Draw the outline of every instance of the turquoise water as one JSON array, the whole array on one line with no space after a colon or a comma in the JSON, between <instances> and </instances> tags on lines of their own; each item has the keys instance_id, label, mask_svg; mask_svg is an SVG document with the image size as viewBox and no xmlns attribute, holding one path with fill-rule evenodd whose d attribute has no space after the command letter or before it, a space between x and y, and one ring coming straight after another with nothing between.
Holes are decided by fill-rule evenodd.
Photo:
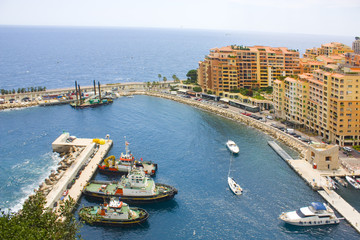
<instances>
[{"instance_id":1,"label":"turquoise water","mask_svg":"<svg viewBox=\"0 0 360 240\"><path fill-rule=\"evenodd\" d=\"M84 225L80 232L84 239L132 239L136 238L157 239L354 239L359 237L352 227L343 220L340 225L317 228L296 228L284 224L277 218L282 212L308 205L312 201L323 201L319 195L311 190L267 144L270 137L249 127L192 107L168 100L145 96L136 96L132 98L119 98L111 105L90 109L76 110L67 105L50 107L37 107L20 110L0 112L1 161L0 166L1 188L0 207L13 207L47 175L56 161L51 151L51 143L64 131L69 131L71 135L87 138L105 137L109 133L115 144L109 154L117 156L124 150L124 135L130 143L130 148L135 156L158 163L159 168L155 181L175 186L180 191L173 200L151 205L141 205L151 214L146 224L131 228L115 228ZM242 196L235 196L228 188L227 181L230 159L232 164L230 173L245 191ZM240 148L240 154L232 159L224 143L229 139L234 140ZM98 204L82 198L79 206ZM95 179L115 179L97 173Z\"/></svg>"}]
</instances>

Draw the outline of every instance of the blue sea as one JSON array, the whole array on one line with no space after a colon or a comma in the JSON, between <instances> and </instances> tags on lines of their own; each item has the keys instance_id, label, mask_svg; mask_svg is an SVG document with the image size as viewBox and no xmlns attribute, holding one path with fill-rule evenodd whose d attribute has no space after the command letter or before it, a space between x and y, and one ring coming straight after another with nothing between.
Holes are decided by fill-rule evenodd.
<instances>
[{"instance_id":1,"label":"blue sea","mask_svg":"<svg viewBox=\"0 0 360 240\"><path fill-rule=\"evenodd\" d=\"M119 98L112 104L100 108L76 110L67 105L0 111L0 182L0 208L20 209L23 201L56 166L60 156L52 152L51 144L64 130L75 136L86 138L104 138L108 133L115 143L109 154L119 156L124 150L124 135L134 156L158 163L159 169L154 181L175 186L180 191L173 200L149 205L142 205L150 214L148 221L142 225L130 228L103 227L84 225L81 230L83 239L132 239L136 238L157 239L357 239L360 235L344 220L339 225L315 228L297 228L283 224L277 217L283 212L306 206L312 201L324 201L266 144L270 137L257 130L210 113L168 100L145 96L136 96L132 98ZM93 79L99 80L103 83L109 82L157 81L157 74L184 77L189 69L196 68L197 64L211 48L230 44L249 45L261 44L303 49L319 45L323 42L338 41L349 44L352 38L341 37L248 33L235 33L187 30L67 28L46 28L0 27L0 60L1 88L15 88L23 86L71 87L75 79L85 85ZM339 191L357 210L360 210L359 192L350 188ZM230 174L244 189L243 196L236 196L228 189L227 178L230 168ZM236 141L241 151L238 156L231 157L224 143L229 139ZM83 207L100 203L82 198L79 205ZM96 173L95 179L117 179ZM295 157L297 153L282 145L288 153Z\"/></svg>"},{"instance_id":2,"label":"blue sea","mask_svg":"<svg viewBox=\"0 0 360 240\"><path fill-rule=\"evenodd\" d=\"M185 79L187 71L198 68L198 62L204 59L211 48L236 44L248 46L259 45L297 49L303 54L307 48L320 47L322 43L335 42L341 42L350 46L354 38L350 36L337 36L273 33L196 30L174 29L109 28L49 27L12 27L0 26L0 89L13 89L40 86L44 86L49 89L74 86L75 79L82 86L92 85L93 79L102 83L150 82L159 81L158 74L166 77L171 80L173 73L181 79Z\"/></svg>"}]
</instances>

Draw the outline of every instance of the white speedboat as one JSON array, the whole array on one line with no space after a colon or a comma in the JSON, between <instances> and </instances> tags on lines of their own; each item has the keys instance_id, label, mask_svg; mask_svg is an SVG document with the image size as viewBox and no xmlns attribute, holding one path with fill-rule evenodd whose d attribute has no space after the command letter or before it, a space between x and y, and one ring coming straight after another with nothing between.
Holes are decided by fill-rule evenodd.
<instances>
[{"instance_id":1,"label":"white speedboat","mask_svg":"<svg viewBox=\"0 0 360 240\"><path fill-rule=\"evenodd\" d=\"M292 225L301 226L313 226L333 224L337 224L341 221L336 216L334 212L327 204L319 202L311 202L311 206L300 208L299 210L283 213L278 217L285 222Z\"/></svg>"},{"instance_id":2,"label":"white speedboat","mask_svg":"<svg viewBox=\"0 0 360 240\"><path fill-rule=\"evenodd\" d=\"M335 182L331 177L328 176L326 177L329 184L330 189L337 189L337 186Z\"/></svg>"},{"instance_id":3,"label":"white speedboat","mask_svg":"<svg viewBox=\"0 0 360 240\"><path fill-rule=\"evenodd\" d=\"M360 184L356 182L357 181L349 176L345 176L346 179L349 183L351 185L356 189L360 189Z\"/></svg>"},{"instance_id":4,"label":"white speedboat","mask_svg":"<svg viewBox=\"0 0 360 240\"><path fill-rule=\"evenodd\" d=\"M233 153L235 154L239 153L239 148L235 143L234 141L230 140L228 140L226 144L227 148Z\"/></svg>"},{"instance_id":5,"label":"white speedboat","mask_svg":"<svg viewBox=\"0 0 360 240\"><path fill-rule=\"evenodd\" d=\"M228 184L233 193L237 195L241 195L242 193L242 189L239 184L237 184L233 178L229 177L228 178Z\"/></svg>"}]
</instances>

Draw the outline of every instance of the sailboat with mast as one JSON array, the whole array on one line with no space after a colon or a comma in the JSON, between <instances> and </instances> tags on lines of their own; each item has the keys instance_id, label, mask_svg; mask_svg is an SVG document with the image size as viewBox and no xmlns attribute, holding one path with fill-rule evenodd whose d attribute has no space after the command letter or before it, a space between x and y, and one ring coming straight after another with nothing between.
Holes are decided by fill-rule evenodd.
<instances>
[{"instance_id":1,"label":"sailboat with mast","mask_svg":"<svg viewBox=\"0 0 360 240\"><path fill-rule=\"evenodd\" d=\"M76 100L73 102L69 104L74 108L81 108L79 109L90 107L95 107L109 104L113 103L113 100L110 98L105 98L101 96L100 82L98 82L98 96L96 93L96 84L94 79L94 96L91 97L87 99L82 98L82 94L81 89L79 83L78 85L76 80L75 83Z\"/></svg>"},{"instance_id":2,"label":"sailboat with mast","mask_svg":"<svg viewBox=\"0 0 360 240\"><path fill-rule=\"evenodd\" d=\"M237 184L233 177L230 177L231 161L232 158L230 158L230 162L228 174L228 184L232 192L236 195L241 195L243 190L238 183Z\"/></svg>"}]
</instances>

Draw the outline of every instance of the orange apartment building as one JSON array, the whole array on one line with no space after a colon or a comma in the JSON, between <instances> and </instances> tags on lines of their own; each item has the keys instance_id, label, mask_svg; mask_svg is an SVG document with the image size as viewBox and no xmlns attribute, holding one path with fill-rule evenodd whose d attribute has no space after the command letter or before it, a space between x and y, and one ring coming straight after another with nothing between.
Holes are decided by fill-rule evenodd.
<instances>
[{"instance_id":1,"label":"orange apartment building","mask_svg":"<svg viewBox=\"0 0 360 240\"><path fill-rule=\"evenodd\" d=\"M232 89L266 87L271 85L273 80L280 76L286 76L295 75L300 73L299 60L299 52L282 47L278 48L260 46L246 47L234 45L220 48L214 48L210 50L210 54L206 56L204 60L199 62L198 75L198 83L205 92L209 91L222 97L224 92L230 92Z\"/></svg>"},{"instance_id":2,"label":"orange apartment building","mask_svg":"<svg viewBox=\"0 0 360 240\"><path fill-rule=\"evenodd\" d=\"M314 59L318 56L323 55L329 56L334 55L339 55L351 52L354 52L350 47L344 44L336 42L330 42L332 43L322 44L320 48L316 48L306 49L306 50L303 56L305 58L310 58Z\"/></svg>"},{"instance_id":3,"label":"orange apartment building","mask_svg":"<svg viewBox=\"0 0 360 240\"><path fill-rule=\"evenodd\" d=\"M346 55L345 53L345 63L350 66L353 67L360 67L360 54L351 53L347 53Z\"/></svg>"},{"instance_id":4,"label":"orange apartment building","mask_svg":"<svg viewBox=\"0 0 360 240\"><path fill-rule=\"evenodd\" d=\"M277 116L302 125L331 142L343 146L360 145L360 68L351 68L346 66L328 65L322 68L324 69L315 70L313 74L300 74L297 79L288 77L283 81L278 80L274 81L274 86L273 97L275 112Z\"/></svg>"}]
</instances>

